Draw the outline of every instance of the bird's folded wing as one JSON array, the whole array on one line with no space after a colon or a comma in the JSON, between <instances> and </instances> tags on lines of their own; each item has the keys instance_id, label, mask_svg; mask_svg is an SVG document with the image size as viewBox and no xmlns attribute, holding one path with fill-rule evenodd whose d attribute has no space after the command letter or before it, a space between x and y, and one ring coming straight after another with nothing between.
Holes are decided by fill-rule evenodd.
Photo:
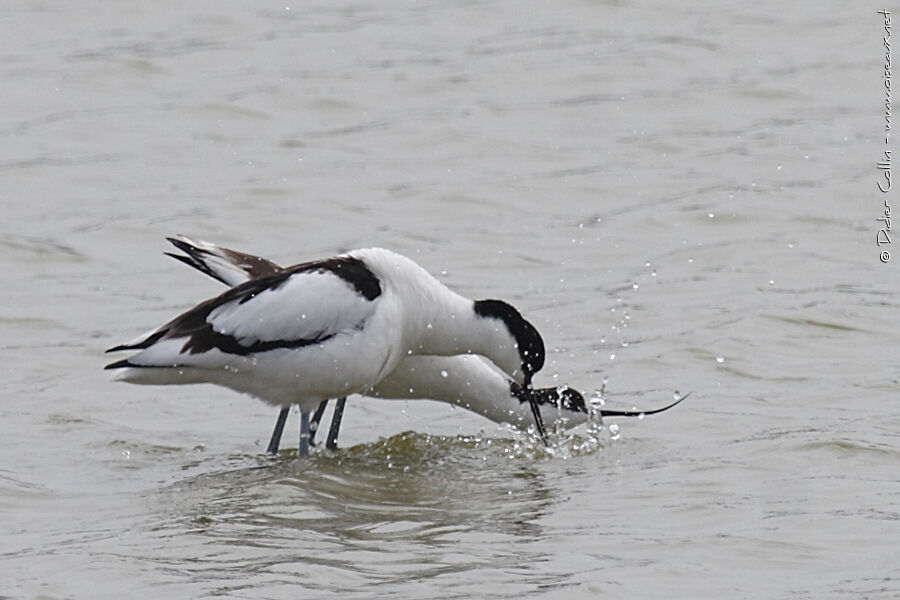
<instances>
[{"instance_id":1,"label":"bird's folded wing","mask_svg":"<svg viewBox=\"0 0 900 600\"><path fill-rule=\"evenodd\" d=\"M298 266L267 277L257 278L230 289L219 296L198 305L156 330L132 343L116 347L110 350L147 349L162 341L171 349L173 341L178 340L178 355L204 353L215 348L229 354L247 355L282 348L297 348L322 342L340 334L362 329L375 311L380 293L374 295L371 285L377 290L378 282L355 282L346 272L354 267L336 268L331 258L329 263L310 263ZM162 359L169 364L180 362L173 356ZM369 283L368 294L359 289Z\"/></svg>"}]
</instances>

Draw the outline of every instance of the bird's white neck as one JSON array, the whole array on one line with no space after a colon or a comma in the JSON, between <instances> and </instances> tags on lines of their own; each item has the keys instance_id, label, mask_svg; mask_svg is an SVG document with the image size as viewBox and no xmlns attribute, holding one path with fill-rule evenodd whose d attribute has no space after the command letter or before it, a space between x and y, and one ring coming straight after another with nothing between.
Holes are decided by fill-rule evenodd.
<instances>
[{"instance_id":1,"label":"bird's white neck","mask_svg":"<svg viewBox=\"0 0 900 600\"><path fill-rule=\"evenodd\" d=\"M432 279L436 287L428 286L428 290L421 290L426 296L409 300L417 309L407 312L406 331L407 350L414 354L446 356L465 354L477 354L487 357L501 369L511 375L521 370L521 364L515 342L503 322L497 319L483 317L476 314L473 301L454 292Z\"/></svg>"},{"instance_id":2,"label":"bird's white neck","mask_svg":"<svg viewBox=\"0 0 900 600\"><path fill-rule=\"evenodd\" d=\"M385 287L393 292L401 309L403 350L408 355L427 355L450 356L462 354L479 354L488 358L507 374L520 376L521 363L515 341L502 320L476 315L473 301L452 291L411 260L387 250L371 249L354 252L376 270Z\"/></svg>"},{"instance_id":3,"label":"bird's white neck","mask_svg":"<svg viewBox=\"0 0 900 600\"><path fill-rule=\"evenodd\" d=\"M410 312L407 323L409 335L407 339L413 353L447 356L462 354L489 354L492 350L486 342L490 338L494 337L493 324L475 314L472 301L444 288L435 292L429 301L419 304L416 310Z\"/></svg>"},{"instance_id":4,"label":"bird's white neck","mask_svg":"<svg viewBox=\"0 0 900 600\"><path fill-rule=\"evenodd\" d=\"M534 418L529 404L516 397L511 391L511 380L491 364L477 356L457 356L449 357L427 356L410 356L401 361L397 368L365 394L385 399L431 399L455 405L478 414L497 423L509 423L522 428L533 426ZM558 422L568 429L587 421L587 413L561 409L545 403L540 407L545 426L555 428Z\"/></svg>"}]
</instances>

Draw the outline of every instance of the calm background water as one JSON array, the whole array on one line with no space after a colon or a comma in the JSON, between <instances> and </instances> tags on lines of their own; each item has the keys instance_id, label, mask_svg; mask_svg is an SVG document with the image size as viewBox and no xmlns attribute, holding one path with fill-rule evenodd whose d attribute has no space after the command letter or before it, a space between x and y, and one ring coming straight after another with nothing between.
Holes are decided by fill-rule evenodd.
<instances>
[{"instance_id":1,"label":"calm background water","mask_svg":"<svg viewBox=\"0 0 900 600\"><path fill-rule=\"evenodd\" d=\"M360 2L309 7L291 2L7 3L1 8L0 259L4 283L0 303L0 419L0 596L14 598L510 598L894 598L900 596L900 412L897 408L900 257L881 265L875 241L885 198L875 187L884 129L882 18L870 2L785 3L781 2ZM276 459L262 455L275 413L257 401L212 387L139 388L109 383L102 352L220 291L216 284L163 256L165 235L184 233L289 263L378 244L410 255L456 290L473 297L501 297L517 304L543 331L552 355L537 384L566 383L590 393L608 376L609 406L658 406L679 390L693 396L671 413L627 422L592 451L582 429L550 456L527 439L466 412L427 402L350 401L339 453L298 464L288 450Z\"/></svg>"}]
</instances>

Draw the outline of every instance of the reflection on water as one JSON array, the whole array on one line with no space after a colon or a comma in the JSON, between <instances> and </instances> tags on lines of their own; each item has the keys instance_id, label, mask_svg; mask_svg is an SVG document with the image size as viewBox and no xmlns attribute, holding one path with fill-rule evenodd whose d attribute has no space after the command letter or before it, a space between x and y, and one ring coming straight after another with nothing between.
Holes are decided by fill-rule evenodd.
<instances>
[{"instance_id":1,"label":"reflection on water","mask_svg":"<svg viewBox=\"0 0 900 600\"><path fill-rule=\"evenodd\" d=\"M162 546L188 544L209 550L191 562L165 554L156 558L164 567L197 578L247 578L247 574L288 577L293 581L334 592L362 579L372 583L391 581L421 582L429 578L481 569L508 572L510 577L524 577L543 561L533 544L545 535L542 522L562 500L560 487L541 469L541 459L529 460L522 456L531 440L452 437L405 433L371 444L315 454L309 460L296 460L296 451L283 451L276 457L246 457L244 466L195 476L161 490L149 503L162 509L153 519L152 533ZM564 443L581 447L585 441L575 436ZM528 452L541 453L532 446Z\"/></svg>"}]
</instances>

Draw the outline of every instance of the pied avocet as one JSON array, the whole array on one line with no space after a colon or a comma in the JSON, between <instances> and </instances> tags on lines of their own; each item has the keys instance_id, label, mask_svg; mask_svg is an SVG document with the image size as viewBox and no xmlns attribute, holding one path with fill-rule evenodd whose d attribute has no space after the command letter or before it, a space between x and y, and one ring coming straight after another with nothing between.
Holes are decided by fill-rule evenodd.
<instances>
[{"instance_id":1,"label":"pied avocet","mask_svg":"<svg viewBox=\"0 0 900 600\"><path fill-rule=\"evenodd\" d=\"M239 284L220 295L202 303L131 342L113 347L107 351L139 350L137 354L105 366L120 371L119 380L144 384L212 383L246 393L285 409L297 403L301 411L301 456L308 451L309 413L327 399L366 392L395 370L403 359L415 355L479 354L489 359L525 391L531 391L531 377L544 365L545 353L542 336L514 307L500 300L469 300L447 288L410 259L382 248L357 250L327 259L298 264ZM527 392L527 400L539 431L544 435L538 398Z\"/></svg>"}]
</instances>

